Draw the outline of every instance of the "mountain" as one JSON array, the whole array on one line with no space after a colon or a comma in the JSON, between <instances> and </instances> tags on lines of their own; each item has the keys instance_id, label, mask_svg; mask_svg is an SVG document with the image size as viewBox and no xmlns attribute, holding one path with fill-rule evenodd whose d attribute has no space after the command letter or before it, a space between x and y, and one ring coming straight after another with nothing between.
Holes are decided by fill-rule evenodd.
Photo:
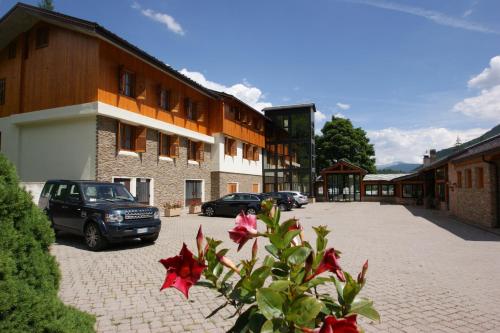
<instances>
[{"instance_id":1,"label":"mountain","mask_svg":"<svg viewBox=\"0 0 500 333\"><path fill-rule=\"evenodd\" d=\"M421 164L411 163L398 162L394 162L394 163L382 165L377 166L377 172L380 173L409 173L416 169L418 166L419 168Z\"/></svg>"},{"instance_id":2,"label":"mountain","mask_svg":"<svg viewBox=\"0 0 500 333\"><path fill-rule=\"evenodd\" d=\"M471 140L461 144L460 146L452 147L444 149L441 150L437 152L437 159L440 159L460 150L467 148L477 143L492 137L496 135L500 134L500 124L499 124L487 132L477 138Z\"/></svg>"}]
</instances>

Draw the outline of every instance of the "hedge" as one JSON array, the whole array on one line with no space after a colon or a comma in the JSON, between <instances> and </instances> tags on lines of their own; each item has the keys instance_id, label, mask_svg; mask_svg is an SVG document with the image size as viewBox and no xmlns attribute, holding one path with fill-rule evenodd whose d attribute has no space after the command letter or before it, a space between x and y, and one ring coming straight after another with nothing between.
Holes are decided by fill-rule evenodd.
<instances>
[{"instance_id":1,"label":"hedge","mask_svg":"<svg viewBox=\"0 0 500 333\"><path fill-rule=\"evenodd\" d=\"M96 320L93 316L66 305L58 298L57 293L59 287L60 275L58 265L54 257L49 253L49 246L55 241L54 233L45 214L34 205L30 194L20 188L19 181L13 165L0 153L0 332L55 332L59 333L68 332L94 332L93 326Z\"/></svg>"}]
</instances>

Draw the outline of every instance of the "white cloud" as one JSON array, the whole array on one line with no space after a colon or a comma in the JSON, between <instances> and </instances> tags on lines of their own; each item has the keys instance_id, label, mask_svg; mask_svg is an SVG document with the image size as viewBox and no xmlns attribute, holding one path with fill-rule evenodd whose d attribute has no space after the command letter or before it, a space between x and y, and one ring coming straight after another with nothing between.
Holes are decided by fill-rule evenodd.
<instances>
[{"instance_id":1,"label":"white cloud","mask_svg":"<svg viewBox=\"0 0 500 333\"><path fill-rule=\"evenodd\" d=\"M490 61L490 66L486 68L479 74L471 78L468 82L468 87L482 89L477 96L466 98L460 102L456 103L453 108L453 111L462 113L468 116L481 119L492 120L496 122L500 122L500 56L495 56Z\"/></svg>"},{"instance_id":2,"label":"white cloud","mask_svg":"<svg viewBox=\"0 0 500 333\"><path fill-rule=\"evenodd\" d=\"M468 82L468 86L471 88L478 88L487 89L495 86L500 84L500 56L495 56L490 60L489 67L484 69L481 73L471 78Z\"/></svg>"},{"instance_id":3,"label":"white cloud","mask_svg":"<svg viewBox=\"0 0 500 333\"><path fill-rule=\"evenodd\" d=\"M473 139L485 133L488 129L475 128L466 130L453 130L445 128L438 128L432 127L406 130L392 127L386 129L367 131L368 136L375 147L376 157L376 162L378 165L398 162L417 163L421 163L423 154L430 149L442 149L450 147L455 144L457 137L463 142Z\"/></svg>"},{"instance_id":4,"label":"white cloud","mask_svg":"<svg viewBox=\"0 0 500 333\"><path fill-rule=\"evenodd\" d=\"M343 103L337 102L339 103L336 103L337 108L338 108L345 111L346 110L350 109L352 107L350 106L352 105Z\"/></svg>"},{"instance_id":5,"label":"white cloud","mask_svg":"<svg viewBox=\"0 0 500 333\"><path fill-rule=\"evenodd\" d=\"M171 16L165 13L158 12L151 9L143 9L139 3L135 2L132 4L132 8L138 10L145 16L151 19L164 25L171 31L175 33L180 35L184 35L185 33L181 25Z\"/></svg>"},{"instance_id":6,"label":"white cloud","mask_svg":"<svg viewBox=\"0 0 500 333\"><path fill-rule=\"evenodd\" d=\"M315 117L315 122L318 123L325 121L327 117L324 113L318 110L317 110L314 115Z\"/></svg>"},{"instance_id":7,"label":"white cloud","mask_svg":"<svg viewBox=\"0 0 500 333\"><path fill-rule=\"evenodd\" d=\"M412 15L422 17L438 24L451 27L484 33L490 33L499 34L500 32L491 29L479 24L460 18L452 17L440 12L406 5L382 0L378 1L374 0L346 0L346 1L370 6L393 11L401 12Z\"/></svg>"},{"instance_id":8,"label":"white cloud","mask_svg":"<svg viewBox=\"0 0 500 333\"><path fill-rule=\"evenodd\" d=\"M333 117L337 118L348 119L346 118L348 117L343 114L339 112L333 115L335 116Z\"/></svg>"},{"instance_id":9,"label":"white cloud","mask_svg":"<svg viewBox=\"0 0 500 333\"><path fill-rule=\"evenodd\" d=\"M266 102L262 100L266 97L261 90L256 87L251 86L245 79L243 83L237 83L231 86L226 86L222 84L208 80L202 73L194 71L190 71L184 68L185 69L180 70L180 73L188 77L207 88L219 91L225 92L234 96L258 110L262 110L263 108L272 106L272 103Z\"/></svg>"}]
</instances>

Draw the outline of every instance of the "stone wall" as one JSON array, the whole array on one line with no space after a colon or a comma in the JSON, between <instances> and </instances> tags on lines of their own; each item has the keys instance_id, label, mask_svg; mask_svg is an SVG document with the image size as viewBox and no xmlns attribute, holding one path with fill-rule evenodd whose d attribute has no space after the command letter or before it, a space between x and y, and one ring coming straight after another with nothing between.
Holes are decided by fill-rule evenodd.
<instances>
[{"instance_id":1,"label":"stone wall","mask_svg":"<svg viewBox=\"0 0 500 333\"><path fill-rule=\"evenodd\" d=\"M204 161L197 164L193 164L187 160L187 138L180 138L179 158L171 160L164 160L159 158L158 149L158 131L149 128L147 132L146 153L137 153L117 154L116 143L117 121L110 118L99 116L97 120L97 148L96 179L100 181L112 181L112 177L147 178L152 179L154 189L152 194L154 198L153 204L161 209L164 203L180 201L184 204L185 179L200 179L204 181L204 201L211 200L210 153L210 145L205 143Z\"/></svg>"},{"instance_id":2,"label":"stone wall","mask_svg":"<svg viewBox=\"0 0 500 333\"><path fill-rule=\"evenodd\" d=\"M450 197L450 213L454 216L467 222L488 227L496 227L497 219L497 213L496 192L499 190L495 188L496 182L495 168L491 164L480 161L476 161L473 163L457 165L450 164L449 171L449 178L451 186L449 193ZM483 168L483 172L484 186L479 189L477 176L475 170L478 167ZM472 180L472 187L467 187L465 176L467 168L471 170ZM462 185L458 188L457 171L462 171Z\"/></svg>"},{"instance_id":3,"label":"stone wall","mask_svg":"<svg viewBox=\"0 0 500 333\"><path fill-rule=\"evenodd\" d=\"M211 173L212 192L211 190L212 199L215 199L223 196L228 194L227 189L227 183L238 183L238 192L252 192L252 184L256 183L259 184L259 191L262 191L262 176L243 174L238 173L218 172L215 171Z\"/></svg>"}]
</instances>

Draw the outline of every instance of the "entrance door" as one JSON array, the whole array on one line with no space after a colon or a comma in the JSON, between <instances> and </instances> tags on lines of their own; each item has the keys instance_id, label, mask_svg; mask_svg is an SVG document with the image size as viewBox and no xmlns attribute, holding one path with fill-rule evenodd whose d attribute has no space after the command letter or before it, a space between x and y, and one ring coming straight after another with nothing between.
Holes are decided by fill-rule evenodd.
<instances>
[{"instance_id":1,"label":"entrance door","mask_svg":"<svg viewBox=\"0 0 500 333\"><path fill-rule=\"evenodd\" d=\"M237 183L228 183L227 186L227 193L229 194L237 192Z\"/></svg>"},{"instance_id":2,"label":"entrance door","mask_svg":"<svg viewBox=\"0 0 500 333\"><path fill-rule=\"evenodd\" d=\"M342 202L359 201L360 199L360 176L353 174L329 174L327 179L328 193L328 201Z\"/></svg>"},{"instance_id":3,"label":"entrance door","mask_svg":"<svg viewBox=\"0 0 500 333\"><path fill-rule=\"evenodd\" d=\"M137 177L136 184L136 196L139 203L148 204L150 203L150 179L138 178Z\"/></svg>"},{"instance_id":4,"label":"entrance door","mask_svg":"<svg viewBox=\"0 0 500 333\"><path fill-rule=\"evenodd\" d=\"M201 204L202 200L202 181L200 180L186 180L185 190L186 196L185 205L187 206Z\"/></svg>"}]
</instances>

